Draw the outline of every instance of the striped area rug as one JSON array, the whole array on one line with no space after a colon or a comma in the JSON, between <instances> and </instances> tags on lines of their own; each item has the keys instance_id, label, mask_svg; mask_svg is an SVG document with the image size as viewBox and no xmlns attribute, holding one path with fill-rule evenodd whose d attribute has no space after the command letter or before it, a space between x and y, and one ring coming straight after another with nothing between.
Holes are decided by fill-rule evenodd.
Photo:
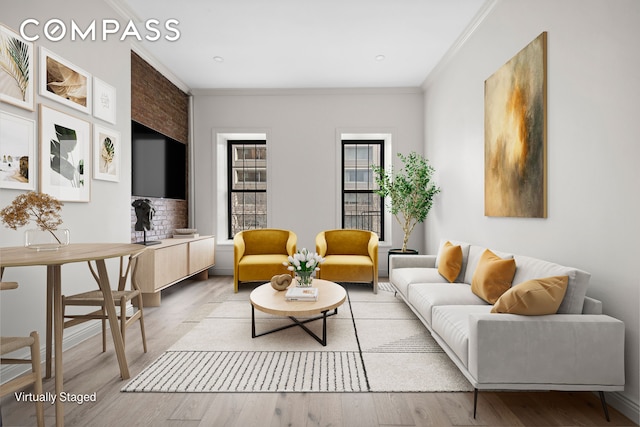
<instances>
[{"instance_id":1,"label":"striped area rug","mask_svg":"<svg viewBox=\"0 0 640 427\"><path fill-rule=\"evenodd\" d=\"M328 334L327 346L323 347L299 328L292 328L252 339L251 334L250 306L248 298L251 289L243 289L224 300L209 304L213 310L198 322L196 326L121 389L126 392L442 392L471 390L470 385L411 310L394 293L395 289L388 283L379 283L379 294L372 294L370 285L344 284L348 297L337 315L327 320ZM258 331L272 329L288 319L257 312ZM309 324L319 334L319 325Z\"/></svg>"},{"instance_id":2,"label":"striped area rug","mask_svg":"<svg viewBox=\"0 0 640 427\"><path fill-rule=\"evenodd\" d=\"M281 392L350 392L367 391L367 385L361 358L357 352L293 352L251 351L167 351L151 365L145 369L145 375L140 375L124 387L121 391L152 392Z\"/></svg>"}]
</instances>

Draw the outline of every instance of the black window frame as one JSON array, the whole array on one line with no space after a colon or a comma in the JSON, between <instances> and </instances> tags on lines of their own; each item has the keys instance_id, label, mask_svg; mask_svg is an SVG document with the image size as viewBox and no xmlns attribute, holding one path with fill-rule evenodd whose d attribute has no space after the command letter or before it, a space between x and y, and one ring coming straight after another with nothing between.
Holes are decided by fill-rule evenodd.
<instances>
[{"instance_id":1,"label":"black window frame","mask_svg":"<svg viewBox=\"0 0 640 427\"><path fill-rule=\"evenodd\" d=\"M379 237L380 241L384 241L385 231L385 209L384 198L376 194L374 189L375 185L375 176L370 166L375 166L384 167L385 163L385 140L381 139L374 139L370 140L362 139L343 139L341 142L341 191L341 216L342 228L344 229L346 225L345 194L370 194L374 197L380 197L379 207L380 228ZM345 189L345 179L347 163L346 154L346 147L350 145L364 145L368 146L375 145L379 146L380 157L378 165L374 160L376 159L367 158L367 163L371 172L372 189ZM356 149L355 161L357 167L358 158ZM365 230L376 232L376 230ZM357 176L357 168L356 170L356 178Z\"/></svg>"},{"instance_id":2,"label":"black window frame","mask_svg":"<svg viewBox=\"0 0 640 427\"><path fill-rule=\"evenodd\" d=\"M233 216L232 205L233 194L238 193L267 193L268 182L265 179L265 188L263 189L256 188L248 189L233 189L234 177L234 147L241 146L256 146L261 145L265 146L265 154L266 152L266 140L237 140L227 140L227 211L227 227L229 239L234 239L232 220ZM256 167L248 169L249 170L257 171ZM242 228L242 230L247 230L253 228ZM255 210L253 215L257 217ZM267 159L265 155L265 163Z\"/></svg>"}]
</instances>

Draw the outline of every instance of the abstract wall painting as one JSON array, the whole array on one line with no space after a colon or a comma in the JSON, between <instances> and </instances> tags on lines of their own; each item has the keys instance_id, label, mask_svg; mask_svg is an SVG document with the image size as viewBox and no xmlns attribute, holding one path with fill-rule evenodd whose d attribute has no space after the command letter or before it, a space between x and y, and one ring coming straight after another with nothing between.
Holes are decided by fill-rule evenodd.
<instances>
[{"instance_id":1,"label":"abstract wall painting","mask_svg":"<svg viewBox=\"0 0 640 427\"><path fill-rule=\"evenodd\" d=\"M93 161L94 179L116 182L119 182L121 151L121 137L119 132L96 125L94 125L94 136Z\"/></svg>"},{"instance_id":2,"label":"abstract wall painting","mask_svg":"<svg viewBox=\"0 0 640 427\"><path fill-rule=\"evenodd\" d=\"M42 192L47 193L62 201L79 202L90 202L91 140L90 123L40 104L40 149L41 157L40 180L40 188Z\"/></svg>"},{"instance_id":3,"label":"abstract wall painting","mask_svg":"<svg viewBox=\"0 0 640 427\"><path fill-rule=\"evenodd\" d=\"M543 32L535 39L485 81L485 215L493 217L514 217L547 218L546 145L546 75L547 33Z\"/></svg>"},{"instance_id":4,"label":"abstract wall painting","mask_svg":"<svg viewBox=\"0 0 640 427\"><path fill-rule=\"evenodd\" d=\"M23 117L0 111L0 188L35 191L37 179L37 165L35 155L36 151L35 147L36 133L35 121Z\"/></svg>"},{"instance_id":5,"label":"abstract wall painting","mask_svg":"<svg viewBox=\"0 0 640 427\"><path fill-rule=\"evenodd\" d=\"M91 115L92 85L92 79L89 73L40 46L40 73L39 90L41 95Z\"/></svg>"},{"instance_id":6,"label":"abstract wall painting","mask_svg":"<svg viewBox=\"0 0 640 427\"><path fill-rule=\"evenodd\" d=\"M34 48L33 43L27 41L22 38L15 32L0 23L0 101L8 103L30 111L34 111Z\"/></svg>"}]
</instances>

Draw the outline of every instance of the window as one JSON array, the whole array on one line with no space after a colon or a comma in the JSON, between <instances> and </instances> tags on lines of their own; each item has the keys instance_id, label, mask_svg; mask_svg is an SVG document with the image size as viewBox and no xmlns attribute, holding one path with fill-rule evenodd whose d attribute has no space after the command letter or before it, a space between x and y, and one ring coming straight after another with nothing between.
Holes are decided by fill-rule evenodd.
<instances>
[{"instance_id":1,"label":"window","mask_svg":"<svg viewBox=\"0 0 640 427\"><path fill-rule=\"evenodd\" d=\"M375 166L384 165L384 140L342 140L342 227L349 229L359 229L373 231L382 239L384 235L384 203L382 198L374 192L377 188L375 181L375 176L371 168Z\"/></svg>"},{"instance_id":2,"label":"window","mask_svg":"<svg viewBox=\"0 0 640 427\"><path fill-rule=\"evenodd\" d=\"M267 228L267 153L265 140L228 140L227 149L228 193L228 231L230 240L237 232L250 229Z\"/></svg>"}]
</instances>

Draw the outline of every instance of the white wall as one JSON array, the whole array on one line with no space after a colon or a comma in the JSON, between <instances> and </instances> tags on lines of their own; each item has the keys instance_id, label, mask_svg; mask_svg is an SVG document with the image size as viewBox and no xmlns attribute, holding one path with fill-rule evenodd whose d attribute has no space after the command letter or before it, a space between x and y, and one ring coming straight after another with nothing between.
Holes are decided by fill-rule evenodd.
<instances>
[{"instance_id":1,"label":"white wall","mask_svg":"<svg viewBox=\"0 0 640 427\"><path fill-rule=\"evenodd\" d=\"M268 133L269 189L269 227L293 230L298 236L298 247L315 248L315 235L322 230L340 228L339 215L340 155L336 141L339 132L380 133L392 133L393 152L423 151L423 101L421 91L417 89L373 90L209 91L194 91L195 153L195 225L201 233L218 234L215 272L219 274L233 274L233 257L231 244L223 244L224 236L216 230L217 216L223 213L215 198L217 182L216 172L215 133L220 132L264 132ZM423 229L416 228L411 244L422 251ZM380 250L380 270L386 274L386 247ZM393 243L398 247L402 240L401 232L394 224Z\"/></svg>"},{"instance_id":2,"label":"white wall","mask_svg":"<svg viewBox=\"0 0 640 427\"><path fill-rule=\"evenodd\" d=\"M626 388L624 392L610 397L613 404L637 421L639 393L639 290L638 265L640 233L639 160L640 111L638 100L640 96L640 2L633 0L606 1L602 0L523 0L519 1L499 1L461 47L425 83L425 125L426 151L437 171L436 177L442 188L441 197L427 222L428 252L435 253L440 238L459 239L511 252L537 257L586 270L592 274L588 295L603 301L605 313L625 321ZM548 31L548 173L548 219L490 218L484 216L483 195L484 146L483 119L484 80L543 31Z\"/></svg>"},{"instance_id":3,"label":"white wall","mask_svg":"<svg viewBox=\"0 0 640 427\"><path fill-rule=\"evenodd\" d=\"M69 0L61 3L42 0L28 0L19 2L5 2L2 6L1 22L16 31L26 18L35 18L41 22L40 31L30 26L30 34L39 33L41 37L35 44L37 59L40 45L117 88L117 125L112 125L49 99L36 95L36 111L30 112L1 102L0 110L38 121L37 103L41 103L87 121L122 132L122 163L119 183L91 180L91 201L87 203L65 202L61 212L64 222L61 227L70 229L71 242L130 242L130 190L131 186L130 163L130 46L128 42L121 42L117 39L106 41L72 41L67 38L55 43L42 38L42 25L51 18L60 18L69 26L71 18L83 26L100 17L118 17L104 2L92 2L91 7L83 0ZM6 268L3 280L20 282L19 290L4 291L0 299L1 335L26 335L36 329L41 335L41 342L44 347L45 323L46 267ZM67 294L78 292L96 284L85 263L62 266L62 291ZM29 226L16 231L6 228L1 224L0 229L0 246L19 246L23 244L23 233ZM0 207L6 206L21 192L17 190L0 189ZM74 329L68 329L65 333L65 343L69 341L83 326ZM117 261L108 264L112 278L117 275ZM36 60L36 81L40 69Z\"/></svg>"}]
</instances>

